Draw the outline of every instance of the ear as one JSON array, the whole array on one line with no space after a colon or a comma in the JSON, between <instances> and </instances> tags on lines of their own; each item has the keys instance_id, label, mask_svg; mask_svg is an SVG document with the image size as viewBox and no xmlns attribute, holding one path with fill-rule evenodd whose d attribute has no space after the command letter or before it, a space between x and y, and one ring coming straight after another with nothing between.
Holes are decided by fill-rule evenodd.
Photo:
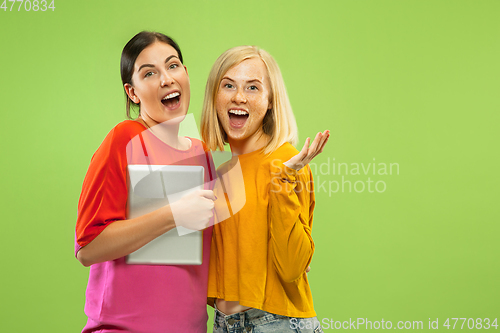
<instances>
[{"instance_id":1,"label":"ear","mask_svg":"<svg viewBox=\"0 0 500 333\"><path fill-rule=\"evenodd\" d=\"M186 73L188 76L189 77L188 71L186 66L184 66Z\"/></svg>"},{"instance_id":2,"label":"ear","mask_svg":"<svg viewBox=\"0 0 500 333\"><path fill-rule=\"evenodd\" d=\"M127 83L125 85L124 83L124 88L128 96L135 104L139 104L140 102L140 101L139 97L135 94L135 90L133 86L131 84Z\"/></svg>"}]
</instances>

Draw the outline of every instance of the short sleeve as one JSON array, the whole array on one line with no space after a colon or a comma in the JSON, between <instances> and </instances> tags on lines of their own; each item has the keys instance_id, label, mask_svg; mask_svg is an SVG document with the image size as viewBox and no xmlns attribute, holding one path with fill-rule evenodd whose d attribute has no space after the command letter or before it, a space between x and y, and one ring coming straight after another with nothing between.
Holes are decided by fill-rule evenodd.
<instances>
[{"instance_id":1,"label":"short sleeve","mask_svg":"<svg viewBox=\"0 0 500 333\"><path fill-rule=\"evenodd\" d=\"M106 227L110 223L117 220L122 220L126 218L127 187L126 173L127 171L127 160L126 147L129 140L126 136L120 135L119 130L115 127L106 137L101 145L93 156L82 186L82 190L78 205L78 212L76 230L75 255L80 249L88 244L100 234Z\"/></svg>"}]
</instances>

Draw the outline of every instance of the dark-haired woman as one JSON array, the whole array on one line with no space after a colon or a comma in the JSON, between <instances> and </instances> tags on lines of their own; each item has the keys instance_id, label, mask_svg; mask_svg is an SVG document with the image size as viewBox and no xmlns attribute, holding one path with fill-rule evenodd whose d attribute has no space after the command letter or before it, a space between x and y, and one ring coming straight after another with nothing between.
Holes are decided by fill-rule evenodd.
<instances>
[{"instance_id":1,"label":"dark-haired woman","mask_svg":"<svg viewBox=\"0 0 500 333\"><path fill-rule=\"evenodd\" d=\"M120 123L111 130L93 156L83 185L78 207L75 253L78 260L85 266L90 266L85 308L88 320L83 332L205 332L207 319L206 307L208 259L212 227L204 230L203 264L199 266L137 265L126 265L125 257L159 236L179 225L196 230L204 229L211 221L214 196L211 190L201 190L150 213L136 218L127 219L126 211L127 199L127 164L173 164L182 160L184 164L203 165L208 172L208 159L203 145L199 140L178 136L179 124L187 114L190 98L190 86L188 74L178 45L163 33L141 32L132 38L123 49L121 63L121 74L127 100L127 114L130 119L130 105L136 105L139 109L139 116L134 120L127 120Z\"/></svg>"}]
</instances>

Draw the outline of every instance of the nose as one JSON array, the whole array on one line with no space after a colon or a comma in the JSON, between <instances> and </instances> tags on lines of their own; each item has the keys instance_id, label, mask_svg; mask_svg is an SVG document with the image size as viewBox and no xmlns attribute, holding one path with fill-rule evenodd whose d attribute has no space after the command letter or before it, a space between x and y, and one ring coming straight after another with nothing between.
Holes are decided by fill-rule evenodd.
<instances>
[{"instance_id":1,"label":"nose","mask_svg":"<svg viewBox=\"0 0 500 333\"><path fill-rule=\"evenodd\" d=\"M174 79L171 77L167 71L164 71L161 75L161 87L163 87L171 85L174 83Z\"/></svg>"},{"instance_id":2,"label":"nose","mask_svg":"<svg viewBox=\"0 0 500 333\"><path fill-rule=\"evenodd\" d=\"M232 100L233 102L238 104L243 103L247 103L246 96L241 88L238 88L233 95Z\"/></svg>"}]
</instances>

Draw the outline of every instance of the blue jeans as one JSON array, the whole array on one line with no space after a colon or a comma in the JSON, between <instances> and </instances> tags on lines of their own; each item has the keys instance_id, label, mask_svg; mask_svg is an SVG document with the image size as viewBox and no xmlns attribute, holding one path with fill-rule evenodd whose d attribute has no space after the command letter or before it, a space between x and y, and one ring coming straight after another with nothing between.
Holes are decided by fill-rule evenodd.
<instances>
[{"instance_id":1,"label":"blue jeans","mask_svg":"<svg viewBox=\"0 0 500 333\"><path fill-rule=\"evenodd\" d=\"M316 317L310 318L294 318L273 314L268 312L253 308L249 310L229 315L224 314L215 308L213 333L257 333L280 332L288 332L323 333L320 323Z\"/></svg>"}]
</instances>

